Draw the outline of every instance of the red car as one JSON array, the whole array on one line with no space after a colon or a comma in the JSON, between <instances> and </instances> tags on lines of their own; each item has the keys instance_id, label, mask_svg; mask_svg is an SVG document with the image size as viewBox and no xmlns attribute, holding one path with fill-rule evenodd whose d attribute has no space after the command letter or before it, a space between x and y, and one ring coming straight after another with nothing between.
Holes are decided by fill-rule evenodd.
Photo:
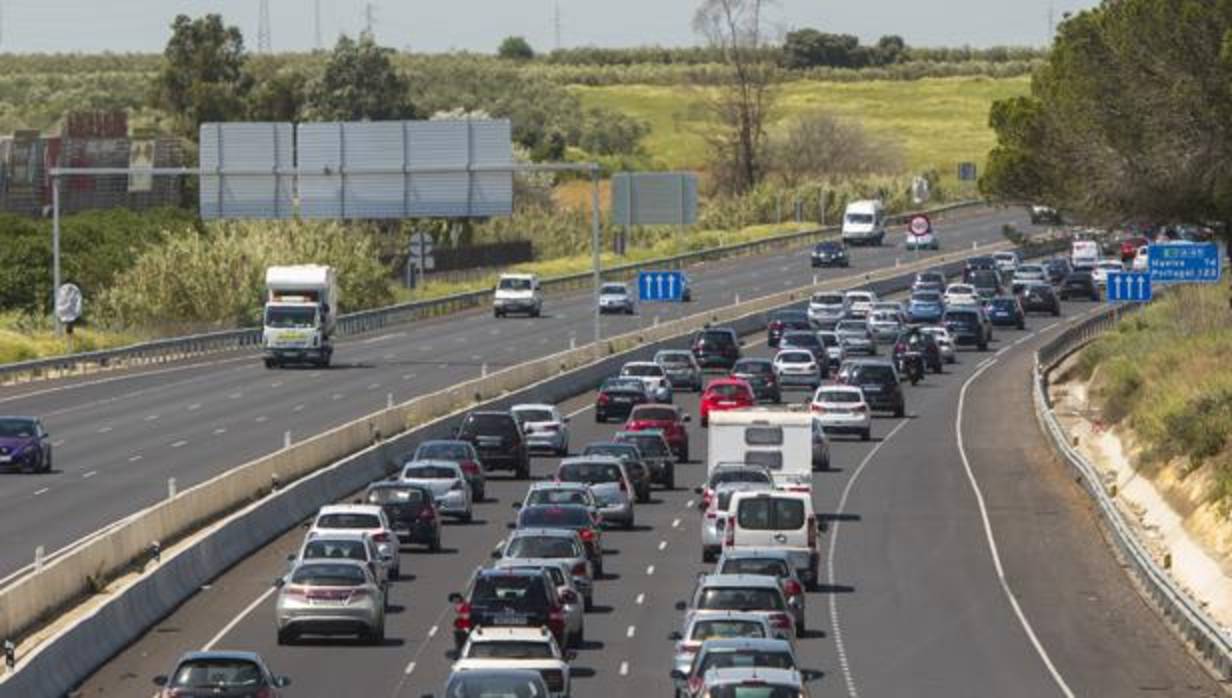
<instances>
[{"instance_id":1,"label":"red car","mask_svg":"<svg viewBox=\"0 0 1232 698\"><path fill-rule=\"evenodd\" d=\"M746 381L736 378L719 378L708 384L700 399L701 426L708 426L709 412L731 410L756 406L756 401L752 388Z\"/></svg>"},{"instance_id":2,"label":"red car","mask_svg":"<svg viewBox=\"0 0 1232 698\"><path fill-rule=\"evenodd\" d=\"M639 405L634 408L624 426L624 431L661 430L671 450L680 462L687 462L689 458L689 437L685 425L692 418L675 405Z\"/></svg>"},{"instance_id":3,"label":"red car","mask_svg":"<svg viewBox=\"0 0 1232 698\"><path fill-rule=\"evenodd\" d=\"M1119 249L1122 262L1130 262L1136 257L1137 251L1140 247L1150 244L1150 240L1145 237L1137 236L1139 237L1130 237L1121 241Z\"/></svg>"}]
</instances>

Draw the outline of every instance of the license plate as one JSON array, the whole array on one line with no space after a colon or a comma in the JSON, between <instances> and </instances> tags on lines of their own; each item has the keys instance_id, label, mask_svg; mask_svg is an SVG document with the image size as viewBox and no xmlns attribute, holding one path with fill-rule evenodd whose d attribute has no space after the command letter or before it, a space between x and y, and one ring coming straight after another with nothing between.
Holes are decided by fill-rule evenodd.
<instances>
[{"instance_id":1,"label":"license plate","mask_svg":"<svg viewBox=\"0 0 1232 698\"><path fill-rule=\"evenodd\" d=\"M527 616L519 614L501 614L492 617L493 625L518 626L526 625L527 620Z\"/></svg>"},{"instance_id":2,"label":"license plate","mask_svg":"<svg viewBox=\"0 0 1232 698\"><path fill-rule=\"evenodd\" d=\"M12 463L12 456L6 455L0 455L0 463Z\"/></svg>"},{"instance_id":3,"label":"license plate","mask_svg":"<svg viewBox=\"0 0 1232 698\"><path fill-rule=\"evenodd\" d=\"M878 385L862 385L861 388L866 392L880 392L882 388Z\"/></svg>"},{"instance_id":4,"label":"license plate","mask_svg":"<svg viewBox=\"0 0 1232 698\"><path fill-rule=\"evenodd\" d=\"M627 403L631 402L631 398L621 397L613 398L613 402L618 403Z\"/></svg>"}]
</instances>

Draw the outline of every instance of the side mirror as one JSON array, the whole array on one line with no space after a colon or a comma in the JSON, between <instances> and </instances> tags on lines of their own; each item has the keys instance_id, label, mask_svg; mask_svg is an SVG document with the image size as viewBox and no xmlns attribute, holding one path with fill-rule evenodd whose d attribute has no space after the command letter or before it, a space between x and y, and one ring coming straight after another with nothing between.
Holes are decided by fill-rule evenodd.
<instances>
[{"instance_id":1,"label":"side mirror","mask_svg":"<svg viewBox=\"0 0 1232 698\"><path fill-rule=\"evenodd\" d=\"M691 415L687 414L684 414L682 420L683 422L687 423L691 422Z\"/></svg>"},{"instance_id":2,"label":"side mirror","mask_svg":"<svg viewBox=\"0 0 1232 698\"><path fill-rule=\"evenodd\" d=\"M818 520L816 523L819 532L824 533L828 531L828 522L824 520Z\"/></svg>"},{"instance_id":3,"label":"side mirror","mask_svg":"<svg viewBox=\"0 0 1232 698\"><path fill-rule=\"evenodd\" d=\"M165 675L158 675L153 678L153 683L158 686L165 686L169 681L169 677Z\"/></svg>"},{"instance_id":4,"label":"side mirror","mask_svg":"<svg viewBox=\"0 0 1232 698\"><path fill-rule=\"evenodd\" d=\"M455 604L460 603L463 601L462 595L456 592L453 592L448 595L448 601Z\"/></svg>"},{"instance_id":5,"label":"side mirror","mask_svg":"<svg viewBox=\"0 0 1232 698\"><path fill-rule=\"evenodd\" d=\"M701 487L700 486L693 488L693 490L696 494L702 494L705 490Z\"/></svg>"},{"instance_id":6,"label":"side mirror","mask_svg":"<svg viewBox=\"0 0 1232 698\"><path fill-rule=\"evenodd\" d=\"M804 669L800 671L801 677L804 682L812 682L822 678L823 672L811 669Z\"/></svg>"},{"instance_id":7,"label":"side mirror","mask_svg":"<svg viewBox=\"0 0 1232 698\"><path fill-rule=\"evenodd\" d=\"M674 631L668 635L668 639L671 641L679 641L683 639L683 635L678 631Z\"/></svg>"},{"instance_id":8,"label":"side mirror","mask_svg":"<svg viewBox=\"0 0 1232 698\"><path fill-rule=\"evenodd\" d=\"M296 554L292 553L288 554L286 559L290 562L294 562L296 560L297 556Z\"/></svg>"},{"instance_id":9,"label":"side mirror","mask_svg":"<svg viewBox=\"0 0 1232 698\"><path fill-rule=\"evenodd\" d=\"M522 509L522 502L518 502L514 501L511 505L513 509L518 510Z\"/></svg>"},{"instance_id":10,"label":"side mirror","mask_svg":"<svg viewBox=\"0 0 1232 698\"><path fill-rule=\"evenodd\" d=\"M563 422L561 423L568 423L571 421L571 417L567 416L563 416L561 421Z\"/></svg>"},{"instance_id":11,"label":"side mirror","mask_svg":"<svg viewBox=\"0 0 1232 698\"><path fill-rule=\"evenodd\" d=\"M510 530L516 530L517 526L516 522L506 522L506 528Z\"/></svg>"},{"instance_id":12,"label":"side mirror","mask_svg":"<svg viewBox=\"0 0 1232 698\"><path fill-rule=\"evenodd\" d=\"M561 598L568 604L576 604L579 600L577 593L571 589L567 589L561 592Z\"/></svg>"},{"instance_id":13,"label":"side mirror","mask_svg":"<svg viewBox=\"0 0 1232 698\"><path fill-rule=\"evenodd\" d=\"M677 601L674 607L678 611L683 611L687 610L687 603L684 601Z\"/></svg>"},{"instance_id":14,"label":"side mirror","mask_svg":"<svg viewBox=\"0 0 1232 698\"><path fill-rule=\"evenodd\" d=\"M678 669L673 669L670 673L670 678L679 681L683 681L687 679L686 674L682 670Z\"/></svg>"},{"instance_id":15,"label":"side mirror","mask_svg":"<svg viewBox=\"0 0 1232 698\"><path fill-rule=\"evenodd\" d=\"M275 687L282 688L289 686L291 683L290 677L286 676L279 676L274 678L274 682Z\"/></svg>"},{"instance_id":16,"label":"side mirror","mask_svg":"<svg viewBox=\"0 0 1232 698\"><path fill-rule=\"evenodd\" d=\"M491 551L490 555L492 559L500 559L502 556L502 550L498 548Z\"/></svg>"}]
</instances>

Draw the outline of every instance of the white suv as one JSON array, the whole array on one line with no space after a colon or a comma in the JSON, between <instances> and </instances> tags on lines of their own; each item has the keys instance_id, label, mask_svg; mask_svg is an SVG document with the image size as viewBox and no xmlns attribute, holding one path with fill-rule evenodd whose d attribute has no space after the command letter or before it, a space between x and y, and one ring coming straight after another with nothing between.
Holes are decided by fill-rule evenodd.
<instances>
[{"instance_id":1,"label":"white suv","mask_svg":"<svg viewBox=\"0 0 1232 698\"><path fill-rule=\"evenodd\" d=\"M572 653L562 653L552 634L545 628L501 627L477 627L470 634L452 668L453 672L484 669L511 669L534 671L542 676L552 698L564 698L570 695L570 667L566 661L572 657Z\"/></svg>"},{"instance_id":2,"label":"white suv","mask_svg":"<svg viewBox=\"0 0 1232 698\"><path fill-rule=\"evenodd\" d=\"M522 313L532 317L540 317L543 300L541 286L536 274L509 273L501 275L494 292L494 316L500 318L512 313Z\"/></svg>"}]
</instances>

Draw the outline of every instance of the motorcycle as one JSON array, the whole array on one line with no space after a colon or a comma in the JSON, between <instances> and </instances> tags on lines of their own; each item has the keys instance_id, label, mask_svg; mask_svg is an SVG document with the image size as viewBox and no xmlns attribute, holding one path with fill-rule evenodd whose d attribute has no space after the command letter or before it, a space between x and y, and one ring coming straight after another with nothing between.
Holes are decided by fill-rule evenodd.
<instances>
[{"instance_id":1,"label":"motorcycle","mask_svg":"<svg viewBox=\"0 0 1232 698\"><path fill-rule=\"evenodd\" d=\"M905 351L897 355L898 364L898 368L901 374L904 374L913 386L917 384L924 378L925 368L923 355L919 352L915 351Z\"/></svg>"}]
</instances>

